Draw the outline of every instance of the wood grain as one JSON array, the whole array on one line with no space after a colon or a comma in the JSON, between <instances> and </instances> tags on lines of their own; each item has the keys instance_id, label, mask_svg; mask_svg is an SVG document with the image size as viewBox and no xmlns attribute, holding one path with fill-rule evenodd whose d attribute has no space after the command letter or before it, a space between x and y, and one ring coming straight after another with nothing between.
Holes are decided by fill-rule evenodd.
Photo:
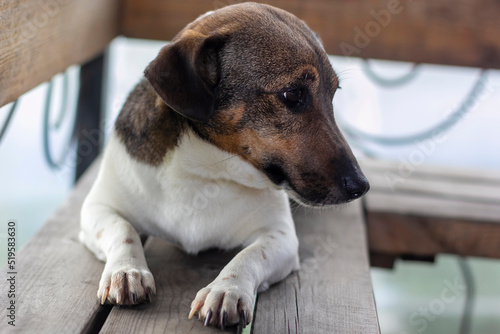
<instances>
[{"instance_id":1,"label":"wood grain","mask_svg":"<svg viewBox=\"0 0 500 334\"><path fill-rule=\"evenodd\" d=\"M0 0L0 107L14 100L19 96L72 65L84 63L102 52L113 38L118 35L118 21L119 11L118 0L58 0L48 1L26 0Z\"/></svg>"},{"instance_id":2,"label":"wood grain","mask_svg":"<svg viewBox=\"0 0 500 334\"><path fill-rule=\"evenodd\" d=\"M253 326L253 333L368 333L380 333L370 277L365 231L360 202L355 202L345 208L333 210L313 210L301 208L295 212L294 217L300 242L301 270L293 274L283 281L273 286L267 291L259 295Z\"/></svg>"},{"instance_id":3,"label":"wood grain","mask_svg":"<svg viewBox=\"0 0 500 334\"><path fill-rule=\"evenodd\" d=\"M500 68L500 27L497 20L500 15L500 2L493 0L460 1L452 0L419 1L395 0L332 1L322 0L307 1L295 0L269 0L264 2L288 10L302 19L321 36L327 52L337 55L350 55L360 57L455 65ZM187 24L203 13L231 4L244 1L224 0L209 1L197 0L173 0L169 1L147 0L124 0L121 23L121 31L125 36L166 40L170 39ZM390 13L385 20L383 13Z\"/></svg>"},{"instance_id":4,"label":"wood grain","mask_svg":"<svg viewBox=\"0 0 500 334\"><path fill-rule=\"evenodd\" d=\"M295 217L301 245L302 271L293 274L282 282L271 287L269 291L259 295L256 310L255 319L252 325L252 333L272 333L290 330L291 333L329 333L341 328L343 333L379 333L378 325L369 272L366 242L359 203L342 211L333 213L329 211L307 212L303 209L297 210ZM130 333L152 333L156 331L172 333L215 333L219 330L203 327L200 321L187 319L191 302L198 290L212 281L223 267L236 253L215 251L203 253L197 256L189 256L165 241L153 239L146 244L145 250L149 265L157 282L158 295L154 303L134 308L114 308L100 333L113 333L126 331ZM237 328L232 328L227 331L234 332Z\"/></svg>"},{"instance_id":5,"label":"wood grain","mask_svg":"<svg viewBox=\"0 0 500 334\"><path fill-rule=\"evenodd\" d=\"M466 220L438 218L421 216L401 215L395 213L373 212L368 211L367 216L368 239L371 252L389 255L397 255L407 254L423 256L432 256L442 253L455 254L463 256L477 256L493 258L500 258L500 224Z\"/></svg>"},{"instance_id":6,"label":"wood grain","mask_svg":"<svg viewBox=\"0 0 500 334\"><path fill-rule=\"evenodd\" d=\"M16 310L16 328L7 325L7 312L6 308L9 302L7 296L8 286L5 279L0 280L0 316L2 320L0 324L0 332L4 333L10 330L25 333L79 333L92 326L93 321L101 309L96 296L98 284L104 265L96 259L78 240L79 222L79 214L82 202L96 176L98 164L94 164L90 172L84 175L69 198L54 214L36 235L17 253ZM3 267L0 272L8 273L7 267ZM23 228L23 222L18 222L18 228Z\"/></svg>"},{"instance_id":7,"label":"wood grain","mask_svg":"<svg viewBox=\"0 0 500 334\"><path fill-rule=\"evenodd\" d=\"M153 303L130 308L117 307L113 308L100 333L221 333L221 330L213 327L204 327L201 321L194 319L188 319L191 303L198 291L210 283L217 276L220 271L234 256L237 252L224 252L216 250L202 253L196 256L189 255L168 242L155 238L150 238L144 247L149 267L153 274L156 282L157 294ZM226 332L236 332L236 327L226 329Z\"/></svg>"}]
</instances>

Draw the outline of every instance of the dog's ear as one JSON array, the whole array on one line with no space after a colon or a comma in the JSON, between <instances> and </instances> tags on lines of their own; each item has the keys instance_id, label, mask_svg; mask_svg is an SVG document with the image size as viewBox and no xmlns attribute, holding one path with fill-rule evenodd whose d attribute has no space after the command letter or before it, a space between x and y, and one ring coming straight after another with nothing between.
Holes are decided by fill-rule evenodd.
<instances>
[{"instance_id":1,"label":"dog's ear","mask_svg":"<svg viewBox=\"0 0 500 334\"><path fill-rule=\"evenodd\" d=\"M214 113L214 90L219 78L218 53L223 44L224 38L218 35L206 36L192 30L186 30L180 38L162 48L157 56L145 70L145 75L157 93L167 105L177 112L192 120L205 121Z\"/></svg>"}]
</instances>

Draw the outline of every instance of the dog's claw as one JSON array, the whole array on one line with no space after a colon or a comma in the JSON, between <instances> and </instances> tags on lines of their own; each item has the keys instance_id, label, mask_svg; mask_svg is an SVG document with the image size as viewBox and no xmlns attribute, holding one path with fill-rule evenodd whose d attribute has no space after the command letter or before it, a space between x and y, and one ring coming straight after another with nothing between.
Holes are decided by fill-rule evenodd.
<instances>
[{"instance_id":1,"label":"dog's claw","mask_svg":"<svg viewBox=\"0 0 500 334\"><path fill-rule=\"evenodd\" d=\"M132 293L131 296L131 300L132 304L137 304L137 295L136 293Z\"/></svg>"},{"instance_id":2,"label":"dog's claw","mask_svg":"<svg viewBox=\"0 0 500 334\"><path fill-rule=\"evenodd\" d=\"M242 327L246 327L247 323L247 318L246 311L244 310L242 310L240 314L240 324Z\"/></svg>"},{"instance_id":3,"label":"dog's claw","mask_svg":"<svg viewBox=\"0 0 500 334\"><path fill-rule=\"evenodd\" d=\"M204 326L208 326L210 323L210 321L212 316L212 312L210 309L207 313L204 324Z\"/></svg>"},{"instance_id":4,"label":"dog's claw","mask_svg":"<svg viewBox=\"0 0 500 334\"><path fill-rule=\"evenodd\" d=\"M154 280L148 268L143 269L131 267L125 267L121 269L109 268L107 263L100 282L99 289L97 294L98 300L102 305L108 303L116 305L131 306L148 301L152 301L152 295L155 293ZM112 263L110 266L113 267Z\"/></svg>"},{"instance_id":5,"label":"dog's claw","mask_svg":"<svg viewBox=\"0 0 500 334\"><path fill-rule=\"evenodd\" d=\"M228 317L228 313L224 310L221 314L221 315L220 321L221 329L224 330L227 322Z\"/></svg>"},{"instance_id":6,"label":"dog's claw","mask_svg":"<svg viewBox=\"0 0 500 334\"><path fill-rule=\"evenodd\" d=\"M105 290L101 298L101 305L104 305L108 296L109 290L109 288L105 289Z\"/></svg>"},{"instance_id":7,"label":"dog's claw","mask_svg":"<svg viewBox=\"0 0 500 334\"><path fill-rule=\"evenodd\" d=\"M253 294L248 293L246 289L235 288L231 285L227 285L226 279L220 282L216 280L211 285L200 290L191 304L190 316L194 316L198 310L198 317L206 326L210 325L224 329L230 326L241 324L244 327L251 321L252 317L251 311L253 308Z\"/></svg>"},{"instance_id":8,"label":"dog's claw","mask_svg":"<svg viewBox=\"0 0 500 334\"><path fill-rule=\"evenodd\" d=\"M122 301L122 297L121 293L117 293L116 300L116 304L120 305Z\"/></svg>"},{"instance_id":9,"label":"dog's claw","mask_svg":"<svg viewBox=\"0 0 500 334\"><path fill-rule=\"evenodd\" d=\"M147 300L150 304L151 302L152 304L153 300L154 293L151 287L148 287L147 290Z\"/></svg>"},{"instance_id":10,"label":"dog's claw","mask_svg":"<svg viewBox=\"0 0 500 334\"><path fill-rule=\"evenodd\" d=\"M197 304L192 307L188 317L188 319L191 319L194 315L200 308L202 305L201 301L200 303L199 301Z\"/></svg>"}]
</instances>

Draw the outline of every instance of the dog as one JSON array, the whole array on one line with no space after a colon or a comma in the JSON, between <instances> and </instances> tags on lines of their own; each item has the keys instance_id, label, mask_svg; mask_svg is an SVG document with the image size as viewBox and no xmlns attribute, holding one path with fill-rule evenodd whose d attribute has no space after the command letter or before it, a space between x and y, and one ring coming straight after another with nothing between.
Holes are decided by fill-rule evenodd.
<instances>
[{"instance_id":1,"label":"dog","mask_svg":"<svg viewBox=\"0 0 500 334\"><path fill-rule=\"evenodd\" d=\"M241 251L228 263L213 282L199 291L193 301L189 318L196 314L204 324L222 327L237 324L245 326L252 321L254 295L299 269L298 242L290 209L289 197L307 206L325 207L358 199L369 190L369 185L349 147L335 123L332 102L339 80L318 37L300 19L285 11L264 4L246 3L230 6L205 14L184 28L145 69L145 76L131 92L118 117L106 147L98 176L82 207L80 240L105 264L97 295L102 304L132 305L152 301L155 291L155 283L146 261L140 235L152 235L171 241L192 255L209 248L231 249L242 247Z\"/></svg>"}]
</instances>

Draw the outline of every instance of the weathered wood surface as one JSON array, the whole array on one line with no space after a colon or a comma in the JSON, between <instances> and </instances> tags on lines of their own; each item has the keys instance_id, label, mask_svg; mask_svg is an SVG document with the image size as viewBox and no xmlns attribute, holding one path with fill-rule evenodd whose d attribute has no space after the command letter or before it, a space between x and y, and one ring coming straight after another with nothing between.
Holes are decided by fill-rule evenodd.
<instances>
[{"instance_id":1,"label":"weathered wood surface","mask_svg":"<svg viewBox=\"0 0 500 334\"><path fill-rule=\"evenodd\" d=\"M500 173L489 171L442 168L429 166L412 166L406 163L396 162L382 162L371 160L363 160L361 165L371 184L371 190L365 198L366 214L370 251L381 254L412 254L424 256L430 256L440 253L450 253L468 256L480 256L500 258Z\"/></svg>"},{"instance_id":2,"label":"weathered wood surface","mask_svg":"<svg viewBox=\"0 0 500 334\"><path fill-rule=\"evenodd\" d=\"M58 0L48 1L26 0L0 0L0 106L12 101L27 91L48 80L71 65L83 63L93 58L104 50L112 39L118 35L119 0Z\"/></svg>"},{"instance_id":3,"label":"weathered wood surface","mask_svg":"<svg viewBox=\"0 0 500 334\"><path fill-rule=\"evenodd\" d=\"M216 250L202 253L196 256L191 256L167 242L160 239L150 238L144 246L149 267L153 274L156 282L157 294L153 303L131 308L114 307L106 321L100 333L218 333L222 331L212 327L204 327L202 322L197 319L188 319L191 303L197 292L211 282L237 252L224 252ZM236 327L230 328L225 332L236 332Z\"/></svg>"},{"instance_id":4,"label":"weathered wood surface","mask_svg":"<svg viewBox=\"0 0 500 334\"><path fill-rule=\"evenodd\" d=\"M368 208L367 221L370 250L375 253L390 254L407 254L423 256L431 256L442 253L455 254L465 256L478 256L494 258L500 258L500 224L476 221L471 221L456 219L447 219L421 216L403 215L392 213L371 212Z\"/></svg>"},{"instance_id":5,"label":"weathered wood surface","mask_svg":"<svg viewBox=\"0 0 500 334\"><path fill-rule=\"evenodd\" d=\"M337 55L350 55L359 57L481 67L500 68L500 46L498 18L500 14L500 2L493 0L462 1L450 0L419 1L377 0L350 1L346 0L329 1L325 0L306 1L297 0L269 0L264 2L288 10L307 22L309 26L321 36L327 52ZM243 1L235 0L218 0L214 1L192 0L174 0L161 2L156 0L124 0L121 21L121 31L125 36L166 40L170 39L188 23L205 12Z\"/></svg>"},{"instance_id":6,"label":"weathered wood surface","mask_svg":"<svg viewBox=\"0 0 500 334\"><path fill-rule=\"evenodd\" d=\"M94 164L93 169L82 178L69 198L54 214L37 234L17 253L16 298L16 315L15 328L7 324L7 308L10 301L7 297L8 283L4 278L0 282L0 332L39 333L78 333L91 327L102 309L97 301L96 293L103 266L78 240L79 222L79 213L83 200L95 178L98 164ZM3 278L9 270L5 265L1 270ZM18 222L18 228L23 228L23 222Z\"/></svg>"},{"instance_id":7,"label":"weathered wood surface","mask_svg":"<svg viewBox=\"0 0 500 334\"><path fill-rule=\"evenodd\" d=\"M301 269L267 291L259 295L253 326L253 333L380 333L369 271L368 255L361 203L357 201L342 209L324 210L298 209L294 215L300 246Z\"/></svg>"},{"instance_id":8,"label":"weathered wood surface","mask_svg":"<svg viewBox=\"0 0 500 334\"><path fill-rule=\"evenodd\" d=\"M273 286L269 290L258 297L255 319L252 325L252 333L275 333L283 331L293 333L379 333L378 323L370 278L365 235L360 204L356 203L348 208L336 211L314 211L299 209L294 215L301 245L300 250L302 270L293 274L284 281ZM135 308L114 308L105 323L101 333L125 332L130 333L152 333L156 331L172 333L202 333L218 332L212 328L204 328L201 322L187 319L191 302L198 290L212 281L221 269L235 254L214 251L194 257L186 254L164 241L153 239L146 244L146 253L149 265L156 279L158 292L155 303ZM232 328L227 331L234 332L237 328Z\"/></svg>"}]
</instances>

